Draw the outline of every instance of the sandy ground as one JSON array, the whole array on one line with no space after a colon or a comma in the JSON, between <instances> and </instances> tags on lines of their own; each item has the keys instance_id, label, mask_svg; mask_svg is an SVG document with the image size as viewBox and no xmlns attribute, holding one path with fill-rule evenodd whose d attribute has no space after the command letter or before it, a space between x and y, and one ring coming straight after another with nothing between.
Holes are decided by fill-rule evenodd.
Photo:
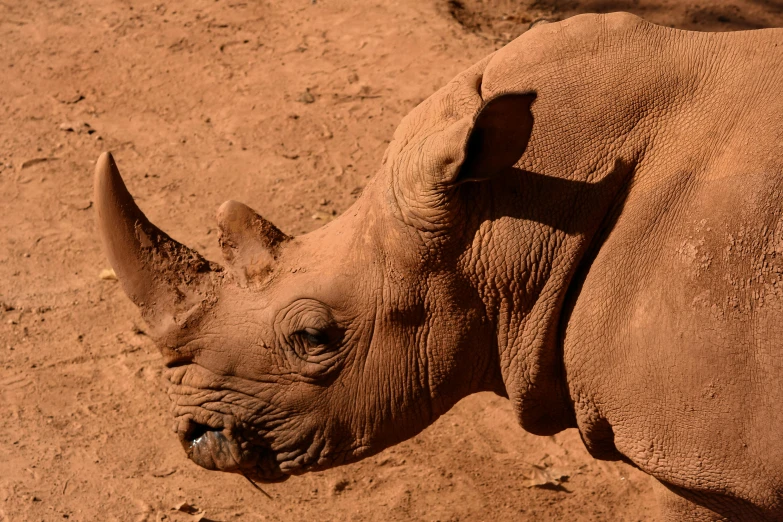
<instances>
[{"instance_id":1,"label":"sandy ground","mask_svg":"<svg viewBox=\"0 0 783 522\"><path fill-rule=\"evenodd\" d=\"M219 260L213 211L227 198L245 201L293 235L315 229L347 208L379 164L381 155L401 117L456 73L526 29L530 22L541 17L555 19L582 11L627 9L668 25L705 30L728 30L781 25L783 3L751 1L699 6L689 2L581 2L478 0L401 0L397 2L201 0L169 2L138 0L1 0L0 5L0 389L0 520L160 521L233 520L494 520L654 520L657 514L650 479L626 465L592 460L574 430L546 438L530 436L517 427L506 401L487 394L469 397L418 437L360 463L267 486L268 499L240 477L205 471L188 461L171 430L160 359L137 312L115 282L98 277L107 264L96 234L91 200L93 163L101 151L113 150L131 191L149 218L179 240Z\"/></svg>"}]
</instances>

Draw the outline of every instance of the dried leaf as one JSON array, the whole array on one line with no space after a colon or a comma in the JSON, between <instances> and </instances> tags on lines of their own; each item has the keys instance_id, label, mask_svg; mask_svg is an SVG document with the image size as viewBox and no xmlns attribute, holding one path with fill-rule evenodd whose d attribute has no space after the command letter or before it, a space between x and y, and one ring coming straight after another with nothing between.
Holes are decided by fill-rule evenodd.
<instances>
[{"instance_id":1,"label":"dried leaf","mask_svg":"<svg viewBox=\"0 0 783 522\"><path fill-rule=\"evenodd\" d=\"M22 170L30 167L37 164L45 162L52 161L59 158L53 157L41 157L39 158L34 158L24 161L21 165Z\"/></svg>"},{"instance_id":2,"label":"dried leaf","mask_svg":"<svg viewBox=\"0 0 783 522\"><path fill-rule=\"evenodd\" d=\"M543 467L534 465L531 475L525 483L526 487L535 487L547 489L562 489L562 484L568 481L569 475L565 474L554 468L548 467Z\"/></svg>"}]
</instances>

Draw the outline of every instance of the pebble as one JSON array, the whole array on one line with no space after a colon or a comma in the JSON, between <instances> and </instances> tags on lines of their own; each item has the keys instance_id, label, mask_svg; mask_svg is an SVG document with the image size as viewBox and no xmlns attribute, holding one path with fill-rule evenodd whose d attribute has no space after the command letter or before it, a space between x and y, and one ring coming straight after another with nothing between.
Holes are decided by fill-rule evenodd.
<instances>
[{"instance_id":1,"label":"pebble","mask_svg":"<svg viewBox=\"0 0 783 522\"><path fill-rule=\"evenodd\" d=\"M315 102L315 98L308 88L300 95L299 100L301 102L307 104L311 104Z\"/></svg>"}]
</instances>

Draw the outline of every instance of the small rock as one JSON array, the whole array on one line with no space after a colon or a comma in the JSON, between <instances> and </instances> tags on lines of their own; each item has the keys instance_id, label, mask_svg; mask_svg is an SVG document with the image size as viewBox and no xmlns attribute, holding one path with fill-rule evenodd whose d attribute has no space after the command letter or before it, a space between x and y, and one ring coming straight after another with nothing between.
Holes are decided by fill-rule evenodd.
<instances>
[{"instance_id":1,"label":"small rock","mask_svg":"<svg viewBox=\"0 0 783 522\"><path fill-rule=\"evenodd\" d=\"M339 479L333 484L332 489L332 493L336 495L346 490L351 483L346 479Z\"/></svg>"},{"instance_id":2,"label":"small rock","mask_svg":"<svg viewBox=\"0 0 783 522\"><path fill-rule=\"evenodd\" d=\"M85 99L81 93L75 92L69 93L59 93L55 95L55 99L56 99L62 103L69 104L74 104Z\"/></svg>"},{"instance_id":3,"label":"small rock","mask_svg":"<svg viewBox=\"0 0 783 522\"><path fill-rule=\"evenodd\" d=\"M171 510L182 512L193 515L200 513L199 509L185 501L184 501L175 505Z\"/></svg>"},{"instance_id":4,"label":"small rock","mask_svg":"<svg viewBox=\"0 0 783 522\"><path fill-rule=\"evenodd\" d=\"M372 90L370 86L368 85L362 85L359 89L358 96L362 98L374 97L378 97L372 94Z\"/></svg>"},{"instance_id":5,"label":"small rock","mask_svg":"<svg viewBox=\"0 0 783 522\"><path fill-rule=\"evenodd\" d=\"M84 133L88 134L92 134L96 132L87 122L79 121L81 122L66 122L59 125L59 129L68 132L73 132L77 134L81 134Z\"/></svg>"},{"instance_id":6,"label":"small rock","mask_svg":"<svg viewBox=\"0 0 783 522\"><path fill-rule=\"evenodd\" d=\"M92 201L90 200L81 200L83 201L78 201L71 204L71 208L72 207L77 210L86 210L92 207Z\"/></svg>"},{"instance_id":7,"label":"small rock","mask_svg":"<svg viewBox=\"0 0 783 522\"><path fill-rule=\"evenodd\" d=\"M308 87L299 97L299 101L306 104L311 104L315 102L315 98L314 96L310 91Z\"/></svg>"},{"instance_id":8,"label":"small rock","mask_svg":"<svg viewBox=\"0 0 783 522\"><path fill-rule=\"evenodd\" d=\"M330 214L321 211L317 211L311 216L313 220L330 221L332 217Z\"/></svg>"},{"instance_id":9,"label":"small rock","mask_svg":"<svg viewBox=\"0 0 783 522\"><path fill-rule=\"evenodd\" d=\"M167 477L175 473L178 470L175 468L170 468L168 469L161 470L153 472L152 471L152 475L153 477L162 478Z\"/></svg>"},{"instance_id":10,"label":"small rock","mask_svg":"<svg viewBox=\"0 0 783 522\"><path fill-rule=\"evenodd\" d=\"M136 335L146 335L146 332L136 324L132 324L131 331Z\"/></svg>"},{"instance_id":11,"label":"small rock","mask_svg":"<svg viewBox=\"0 0 783 522\"><path fill-rule=\"evenodd\" d=\"M107 269L104 269L100 272L99 277L102 280L110 280L115 281L118 279L114 270L110 268Z\"/></svg>"}]
</instances>

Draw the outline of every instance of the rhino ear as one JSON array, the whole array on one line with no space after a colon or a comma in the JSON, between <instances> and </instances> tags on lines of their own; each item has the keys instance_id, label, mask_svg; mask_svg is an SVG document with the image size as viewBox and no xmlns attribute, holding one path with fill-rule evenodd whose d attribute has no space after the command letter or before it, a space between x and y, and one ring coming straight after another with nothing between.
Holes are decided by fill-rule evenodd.
<instances>
[{"instance_id":1,"label":"rhino ear","mask_svg":"<svg viewBox=\"0 0 783 522\"><path fill-rule=\"evenodd\" d=\"M513 94L500 95L486 102L478 112L465 142L462 161L455 164L450 183L455 184L490 179L515 165L523 155L531 135L533 124L533 117L531 107L536 98L536 93Z\"/></svg>"},{"instance_id":2,"label":"rhino ear","mask_svg":"<svg viewBox=\"0 0 783 522\"><path fill-rule=\"evenodd\" d=\"M492 179L514 166L524 154L532 132L533 122L531 107L537 95L533 92L501 94L484 103L476 89L476 83L466 81L467 93L464 89L453 94L446 93L423 107L422 111L429 116L402 122L411 125L415 122L429 122L430 128L420 141L400 140L396 148L390 148L384 161L399 162L407 155L407 162L412 157L416 163L409 163L409 168L399 170L404 178L394 186L399 193L397 200L403 203L403 215L406 222L418 228L427 230L436 229L451 221L453 189L461 184ZM475 104L476 109L466 116L455 115L452 107L468 104Z\"/></svg>"},{"instance_id":3,"label":"rhino ear","mask_svg":"<svg viewBox=\"0 0 783 522\"><path fill-rule=\"evenodd\" d=\"M227 201L219 207L217 214L219 233L219 242L224 258L240 284L244 286L249 282L262 280L271 270L280 246L291 238L282 232L274 225L262 217L249 207L239 202L233 201Z\"/></svg>"}]
</instances>

